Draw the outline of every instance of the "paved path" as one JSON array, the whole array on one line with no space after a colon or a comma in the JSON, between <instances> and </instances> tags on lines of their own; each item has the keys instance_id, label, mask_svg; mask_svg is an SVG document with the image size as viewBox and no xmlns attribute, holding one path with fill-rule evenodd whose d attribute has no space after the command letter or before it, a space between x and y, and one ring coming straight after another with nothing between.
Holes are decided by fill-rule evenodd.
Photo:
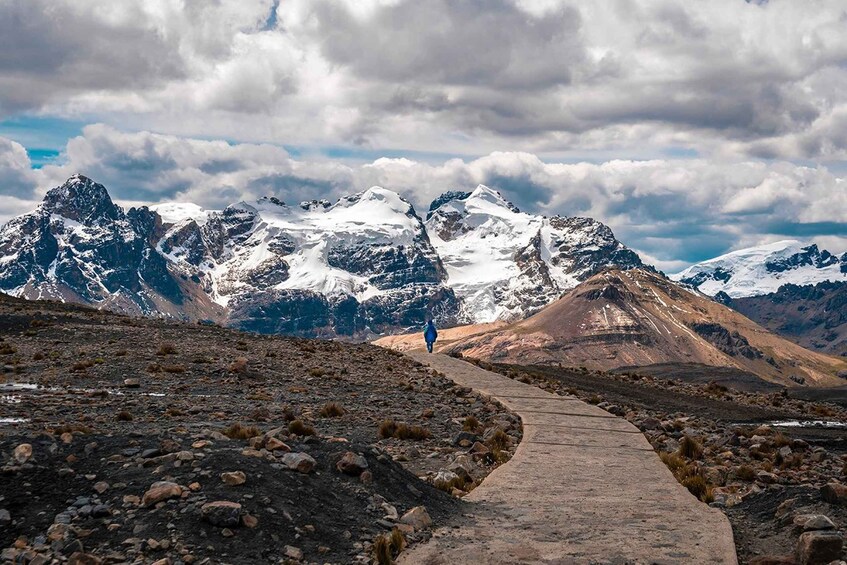
<instances>
[{"instance_id":1,"label":"paved path","mask_svg":"<svg viewBox=\"0 0 847 565\"><path fill-rule=\"evenodd\" d=\"M737 564L731 526L722 513L700 502L676 481L637 428L628 422L573 397L558 396L444 355L410 352L406 354L441 371L457 383L496 398L523 419L524 437L511 461L495 470L463 500L473 503L464 526L437 530L430 541L402 554L399 563L406 565L521 564L537 563L552 564L590 563L603 564L681 563L690 564Z\"/></svg>"}]
</instances>

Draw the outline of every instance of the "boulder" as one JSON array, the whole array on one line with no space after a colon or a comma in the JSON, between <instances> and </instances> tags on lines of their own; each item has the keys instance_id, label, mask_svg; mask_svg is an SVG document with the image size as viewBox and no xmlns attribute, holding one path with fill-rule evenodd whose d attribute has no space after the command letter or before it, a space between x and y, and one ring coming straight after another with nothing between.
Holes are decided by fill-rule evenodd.
<instances>
[{"instance_id":1,"label":"boulder","mask_svg":"<svg viewBox=\"0 0 847 565\"><path fill-rule=\"evenodd\" d=\"M226 485L231 486L236 486L243 485L247 479L246 474L242 471L235 471L233 472L225 472L220 475L221 479Z\"/></svg>"},{"instance_id":2,"label":"boulder","mask_svg":"<svg viewBox=\"0 0 847 565\"><path fill-rule=\"evenodd\" d=\"M454 487L459 480L459 476L454 472L442 470L436 473L432 480L432 485L441 490L448 491Z\"/></svg>"},{"instance_id":3,"label":"boulder","mask_svg":"<svg viewBox=\"0 0 847 565\"><path fill-rule=\"evenodd\" d=\"M336 464L336 468L341 472L353 476L358 476L369 467L367 461L364 457L348 450Z\"/></svg>"},{"instance_id":4,"label":"boulder","mask_svg":"<svg viewBox=\"0 0 847 565\"><path fill-rule=\"evenodd\" d=\"M832 504L843 505L847 505L847 486L837 482L830 482L823 486L820 491L823 500Z\"/></svg>"},{"instance_id":5,"label":"boulder","mask_svg":"<svg viewBox=\"0 0 847 565\"><path fill-rule=\"evenodd\" d=\"M33 452L31 444L24 443L19 445L14 449L13 454L13 458L17 464L22 465L28 461L32 456L32 452Z\"/></svg>"},{"instance_id":6,"label":"boulder","mask_svg":"<svg viewBox=\"0 0 847 565\"><path fill-rule=\"evenodd\" d=\"M843 538L840 532L834 531L811 531L801 534L796 549L796 559L800 565L823 565L840 558L843 545Z\"/></svg>"},{"instance_id":7,"label":"boulder","mask_svg":"<svg viewBox=\"0 0 847 565\"><path fill-rule=\"evenodd\" d=\"M239 526L241 523L241 515L242 507L239 503L228 501L216 501L204 504L201 508L201 516L203 520L215 526L223 528L230 528Z\"/></svg>"},{"instance_id":8,"label":"boulder","mask_svg":"<svg viewBox=\"0 0 847 565\"><path fill-rule=\"evenodd\" d=\"M295 470L301 473L306 474L310 473L315 467L317 463L309 454L291 452L284 455L282 459L282 463L291 470Z\"/></svg>"},{"instance_id":9,"label":"boulder","mask_svg":"<svg viewBox=\"0 0 847 565\"><path fill-rule=\"evenodd\" d=\"M160 481L152 484L142 498L142 506L149 507L168 499L181 497L183 491L181 486L175 483L166 481Z\"/></svg>"},{"instance_id":10,"label":"boulder","mask_svg":"<svg viewBox=\"0 0 847 565\"><path fill-rule=\"evenodd\" d=\"M412 527L416 530L423 530L432 526L432 520L424 506L417 506L405 513L400 520L401 523L406 524Z\"/></svg>"},{"instance_id":11,"label":"boulder","mask_svg":"<svg viewBox=\"0 0 847 565\"><path fill-rule=\"evenodd\" d=\"M835 530L836 526L827 516L818 514L798 514L793 519L794 528L804 532L809 531Z\"/></svg>"}]
</instances>

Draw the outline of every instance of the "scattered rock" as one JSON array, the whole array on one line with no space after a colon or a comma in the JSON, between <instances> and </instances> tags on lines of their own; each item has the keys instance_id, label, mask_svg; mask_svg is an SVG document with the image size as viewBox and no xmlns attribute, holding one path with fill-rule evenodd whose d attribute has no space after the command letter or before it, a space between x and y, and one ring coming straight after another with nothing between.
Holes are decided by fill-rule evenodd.
<instances>
[{"instance_id":1,"label":"scattered rock","mask_svg":"<svg viewBox=\"0 0 847 565\"><path fill-rule=\"evenodd\" d=\"M830 482L823 486L820 491L824 501L834 504L843 505L847 505L847 486L837 482Z\"/></svg>"},{"instance_id":2,"label":"scattered rock","mask_svg":"<svg viewBox=\"0 0 847 565\"><path fill-rule=\"evenodd\" d=\"M796 558L800 565L823 565L840 558L843 545L843 538L840 532L830 531L810 531L802 534L798 542L796 552Z\"/></svg>"},{"instance_id":3,"label":"scattered rock","mask_svg":"<svg viewBox=\"0 0 847 565\"><path fill-rule=\"evenodd\" d=\"M11 516L9 511L5 509L0 509L0 526L5 527L11 524Z\"/></svg>"},{"instance_id":4,"label":"scattered rock","mask_svg":"<svg viewBox=\"0 0 847 565\"><path fill-rule=\"evenodd\" d=\"M242 507L239 503L228 501L216 501L204 504L201 508L201 515L202 519L215 526L225 528L230 528L239 526L241 522L241 513Z\"/></svg>"},{"instance_id":5,"label":"scattered rock","mask_svg":"<svg viewBox=\"0 0 847 565\"><path fill-rule=\"evenodd\" d=\"M285 554L288 558L296 560L302 560L304 555L301 549L293 546L287 545L285 548Z\"/></svg>"},{"instance_id":6,"label":"scattered rock","mask_svg":"<svg viewBox=\"0 0 847 565\"><path fill-rule=\"evenodd\" d=\"M299 453L287 453L283 456L282 463L292 470L295 470L306 475L314 469L317 464L316 460L307 454L298 452Z\"/></svg>"},{"instance_id":7,"label":"scattered rock","mask_svg":"<svg viewBox=\"0 0 847 565\"><path fill-rule=\"evenodd\" d=\"M182 496L182 487L176 483L165 481L159 481L151 485L147 492L142 496L142 505L146 507L152 506L167 499L176 498Z\"/></svg>"},{"instance_id":8,"label":"scattered rock","mask_svg":"<svg viewBox=\"0 0 847 565\"><path fill-rule=\"evenodd\" d=\"M411 526L416 530L424 530L432 526L432 520L424 506L417 506L405 513L400 520L403 524Z\"/></svg>"},{"instance_id":9,"label":"scattered rock","mask_svg":"<svg viewBox=\"0 0 847 565\"><path fill-rule=\"evenodd\" d=\"M136 378L128 378L124 380L123 384L125 388L135 389L140 388L140 379Z\"/></svg>"},{"instance_id":10,"label":"scattered rock","mask_svg":"<svg viewBox=\"0 0 847 565\"><path fill-rule=\"evenodd\" d=\"M32 456L32 444L24 443L19 445L14 449L13 454L13 458L17 464L22 465L26 463Z\"/></svg>"},{"instance_id":11,"label":"scattered rock","mask_svg":"<svg viewBox=\"0 0 847 565\"><path fill-rule=\"evenodd\" d=\"M225 472L220 475L221 479L226 485L231 486L237 486L242 485L246 482L247 478L245 473L241 471L236 471L232 472Z\"/></svg>"},{"instance_id":12,"label":"scattered rock","mask_svg":"<svg viewBox=\"0 0 847 565\"><path fill-rule=\"evenodd\" d=\"M358 476L369 467L367 461L364 457L348 450L336 464L336 468L341 472L353 476Z\"/></svg>"}]
</instances>

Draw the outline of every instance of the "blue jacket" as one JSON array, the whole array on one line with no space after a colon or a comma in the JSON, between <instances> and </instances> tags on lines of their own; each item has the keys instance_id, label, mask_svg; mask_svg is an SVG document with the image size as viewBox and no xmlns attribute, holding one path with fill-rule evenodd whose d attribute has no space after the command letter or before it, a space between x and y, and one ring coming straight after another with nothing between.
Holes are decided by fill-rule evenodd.
<instances>
[{"instance_id":1,"label":"blue jacket","mask_svg":"<svg viewBox=\"0 0 847 565\"><path fill-rule=\"evenodd\" d=\"M434 325L431 321L430 323L428 323L424 332L424 337L426 342L435 342L437 338L438 334Z\"/></svg>"}]
</instances>

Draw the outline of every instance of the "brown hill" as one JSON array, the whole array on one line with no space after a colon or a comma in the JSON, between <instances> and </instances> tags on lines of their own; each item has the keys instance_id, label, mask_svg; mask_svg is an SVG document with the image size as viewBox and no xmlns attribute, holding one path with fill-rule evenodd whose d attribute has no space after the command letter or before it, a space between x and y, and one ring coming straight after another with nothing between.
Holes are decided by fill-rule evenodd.
<instances>
[{"instance_id":1,"label":"brown hill","mask_svg":"<svg viewBox=\"0 0 847 565\"><path fill-rule=\"evenodd\" d=\"M788 385L800 382L820 386L843 384L837 373L847 370L847 361L813 352L773 334L737 312L652 272L637 269L628 271L610 270L592 277L534 316L496 330L460 339L442 347L442 351L490 361L521 364L560 364L606 370L622 367L675 363L699 363L711 366L733 368L752 373L766 380Z\"/></svg>"}]
</instances>

